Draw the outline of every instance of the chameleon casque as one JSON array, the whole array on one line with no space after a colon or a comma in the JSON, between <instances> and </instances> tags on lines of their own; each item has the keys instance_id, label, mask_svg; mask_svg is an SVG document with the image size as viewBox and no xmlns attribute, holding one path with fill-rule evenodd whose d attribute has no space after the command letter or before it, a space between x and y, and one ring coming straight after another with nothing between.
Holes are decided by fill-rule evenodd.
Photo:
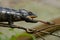
<instances>
[{"instance_id":1,"label":"chameleon casque","mask_svg":"<svg viewBox=\"0 0 60 40\"><path fill-rule=\"evenodd\" d=\"M8 24L12 27L13 27L13 23L17 21L24 21L33 23L37 23L39 21L35 20L32 19L38 17L33 13L30 11L24 10L26 9L21 9L17 10L8 8L0 7L0 22L8 22ZM50 24L50 22L45 22L48 24ZM42 22L44 23L43 20Z\"/></svg>"}]
</instances>

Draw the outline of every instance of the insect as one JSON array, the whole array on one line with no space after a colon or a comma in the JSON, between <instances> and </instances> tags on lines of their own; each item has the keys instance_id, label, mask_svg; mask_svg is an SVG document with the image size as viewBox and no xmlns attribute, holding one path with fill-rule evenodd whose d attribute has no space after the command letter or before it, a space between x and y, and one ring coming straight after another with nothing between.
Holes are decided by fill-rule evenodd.
<instances>
[{"instance_id":1,"label":"insect","mask_svg":"<svg viewBox=\"0 0 60 40\"><path fill-rule=\"evenodd\" d=\"M8 23L12 29L13 27L14 22L18 21L22 21L34 23L40 22L48 24L52 24L50 22L46 22L39 20L32 20L37 17L33 12L25 10L26 9L21 9L17 10L8 8L0 7L0 22L8 22Z\"/></svg>"}]
</instances>

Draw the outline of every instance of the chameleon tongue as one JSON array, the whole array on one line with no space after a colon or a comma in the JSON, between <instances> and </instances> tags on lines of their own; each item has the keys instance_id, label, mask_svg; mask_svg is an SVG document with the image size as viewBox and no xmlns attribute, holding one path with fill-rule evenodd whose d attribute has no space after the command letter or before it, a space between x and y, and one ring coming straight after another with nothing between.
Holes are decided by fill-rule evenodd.
<instances>
[{"instance_id":1,"label":"chameleon tongue","mask_svg":"<svg viewBox=\"0 0 60 40\"><path fill-rule=\"evenodd\" d=\"M46 24L51 25L55 25L55 23L53 22L47 22L40 20L31 19L33 20Z\"/></svg>"},{"instance_id":2,"label":"chameleon tongue","mask_svg":"<svg viewBox=\"0 0 60 40\"><path fill-rule=\"evenodd\" d=\"M46 24L51 25L55 25L55 23L53 22L47 22L39 20L38 21L43 23Z\"/></svg>"}]
</instances>

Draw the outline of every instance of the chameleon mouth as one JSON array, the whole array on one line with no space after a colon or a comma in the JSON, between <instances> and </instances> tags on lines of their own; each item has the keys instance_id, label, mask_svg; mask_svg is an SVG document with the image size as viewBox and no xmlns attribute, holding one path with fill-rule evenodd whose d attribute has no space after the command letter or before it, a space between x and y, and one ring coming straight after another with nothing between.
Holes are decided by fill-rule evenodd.
<instances>
[{"instance_id":1,"label":"chameleon mouth","mask_svg":"<svg viewBox=\"0 0 60 40\"><path fill-rule=\"evenodd\" d=\"M32 18L36 18L38 16L29 16Z\"/></svg>"},{"instance_id":2,"label":"chameleon mouth","mask_svg":"<svg viewBox=\"0 0 60 40\"><path fill-rule=\"evenodd\" d=\"M38 17L36 16L29 16L25 17L28 18L32 20L32 19Z\"/></svg>"}]
</instances>

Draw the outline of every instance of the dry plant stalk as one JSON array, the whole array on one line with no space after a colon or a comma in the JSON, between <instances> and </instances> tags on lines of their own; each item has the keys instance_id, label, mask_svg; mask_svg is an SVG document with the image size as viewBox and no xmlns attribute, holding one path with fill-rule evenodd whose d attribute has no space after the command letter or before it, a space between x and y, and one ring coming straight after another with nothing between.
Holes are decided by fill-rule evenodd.
<instances>
[{"instance_id":1,"label":"dry plant stalk","mask_svg":"<svg viewBox=\"0 0 60 40\"><path fill-rule=\"evenodd\" d=\"M33 35L37 38L43 38L41 39L45 40L42 36L48 35L52 35L55 36L60 37L60 36L52 34L54 32L58 30L60 30L60 24L59 26L60 22L60 18L57 18L51 21L55 22L56 25L45 25L47 24L43 25L45 24L35 27L36 28L32 28L38 30L34 32ZM17 37L17 40L21 40L19 39L25 40L26 38L26 40L30 40L30 38L26 37L25 38L25 39L23 38L25 37L19 37L21 36ZM37 33L37 31L38 31L38 32Z\"/></svg>"}]
</instances>

